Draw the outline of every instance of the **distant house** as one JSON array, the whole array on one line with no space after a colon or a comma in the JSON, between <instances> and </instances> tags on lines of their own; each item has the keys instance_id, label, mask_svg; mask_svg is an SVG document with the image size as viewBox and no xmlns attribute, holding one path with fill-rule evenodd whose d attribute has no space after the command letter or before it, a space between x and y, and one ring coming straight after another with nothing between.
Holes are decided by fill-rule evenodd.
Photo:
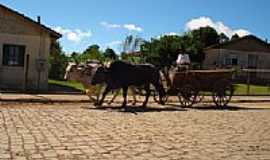
<instances>
[{"instance_id":1,"label":"distant house","mask_svg":"<svg viewBox=\"0 0 270 160\"><path fill-rule=\"evenodd\" d=\"M267 42L260 39L252 35L250 35L238 39L226 42L221 44L215 45L205 49L205 53L206 55L205 60L202 66L206 69L211 69L219 67L226 68L230 68L235 67L233 68L254 69L270 69L270 46ZM268 78L270 75L267 75Z\"/></svg>"},{"instance_id":2,"label":"distant house","mask_svg":"<svg viewBox=\"0 0 270 160\"><path fill-rule=\"evenodd\" d=\"M133 52L127 53L127 56L130 57L142 57L142 53L140 51L137 51Z\"/></svg>"},{"instance_id":3,"label":"distant house","mask_svg":"<svg viewBox=\"0 0 270 160\"><path fill-rule=\"evenodd\" d=\"M48 90L48 60L52 44L62 36L53 30L45 26L40 23L40 16L37 21L35 21L29 18L24 15L4 6L0 4L0 88L11 88L25 90L25 89L34 90L38 89L41 90Z\"/></svg>"},{"instance_id":4,"label":"distant house","mask_svg":"<svg viewBox=\"0 0 270 160\"><path fill-rule=\"evenodd\" d=\"M205 50L206 57L205 58L204 64L204 68L213 68L222 66L227 68L234 67L246 68L255 69L270 69L270 45L266 42L252 35L250 35L234 40L230 41L220 44L212 46L206 49Z\"/></svg>"}]
</instances>

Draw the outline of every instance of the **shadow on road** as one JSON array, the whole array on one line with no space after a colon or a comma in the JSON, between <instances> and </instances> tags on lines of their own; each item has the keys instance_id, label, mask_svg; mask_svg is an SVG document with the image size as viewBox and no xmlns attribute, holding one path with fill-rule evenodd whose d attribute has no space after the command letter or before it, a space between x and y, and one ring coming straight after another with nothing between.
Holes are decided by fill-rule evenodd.
<instances>
[{"instance_id":1,"label":"shadow on road","mask_svg":"<svg viewBox=\"0 0 270 160\"><path fill-rule=\"evenodd\" d=\"M134 113L155 112L176 112L193 110L208 111L212 110L215 111L235 111L254 110L270 110L270 108L264 107L252 107L247 105L247 107L243 106L231 105L221 108L216 107L215 105L209 104L199 104L192 107L189 107L185 108L178 105L180 104L167 103L169 104L163 105L165 106L156 105L154 106L150 104L148 107L144 108L137 106L127 105L129 106L125 109L116 104L109 106L110 105L105 105L101 107L83 107L81 108L92 110L99 110L115 112L119 112Z\"/></svg>"},{"instance_id":2,"label":"shadow on road","mask_svg":"<svg viewBox=\"0 0 270 160\"><path fill-rule=\"evenodd\" d=\"M118 112L125 112L136 113L153 112L173 112L186 111L188 110L180 107L166 107L168 106L158 107L148 106L145 108L144 108L137 106L127 106L125 110L124 108L117 106L103 106L101 107L92 108L86 107L81 107L83 108L91 110L102 110Z\"/></svg>"},{"instance_id":3,"label":"shadow on road","mask_svg":"<svg viewBox=\"0 0 270 160\"><path fill-rule=\"evenodd\" d=\"M214 105L210 105L208 106L198 106L190 107L189 109L203 110L207 111L211 110L222 111L234 111L249 110L270 110L270 108L266 108L260 107L261 108L252 107L254 108L250 107L243 107L230 105L225 107L219 108Z\"/></svg>"}]
</instances>

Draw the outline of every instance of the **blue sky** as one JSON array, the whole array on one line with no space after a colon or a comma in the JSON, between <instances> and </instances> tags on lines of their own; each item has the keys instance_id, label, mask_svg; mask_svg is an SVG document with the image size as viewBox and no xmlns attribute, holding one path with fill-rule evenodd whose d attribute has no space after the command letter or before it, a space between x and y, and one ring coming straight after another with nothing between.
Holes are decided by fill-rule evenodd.
<instances>
[{"instance_id":1,"label":"blue sky","mask_svg":"<svg viewBox=\"0 0 270 160\"><path fill-rule=\"evenodd\" d=\"M63 37L60 42L67 53L74 51L82 51L88 46L92 44L99 44L102 48L111 47L121 52L121 43L127 35L131 34L140 36L146 39L164 34L180 34L189 30L195 29L201 26L209 25L215 28L220 32L225 32L229 37L236 32L243 36L247 34L253 34L263 39L270 39L270 23L269 19L270 15L269 9L270 1L266 0L225 0L227 1L212 0L118 0L33 0L21 1L17 0L0 0L0 3L20 12L34 19L39 15L42 17L42 23L47 25L62 33Z\"/></svg>"}]
</instances>

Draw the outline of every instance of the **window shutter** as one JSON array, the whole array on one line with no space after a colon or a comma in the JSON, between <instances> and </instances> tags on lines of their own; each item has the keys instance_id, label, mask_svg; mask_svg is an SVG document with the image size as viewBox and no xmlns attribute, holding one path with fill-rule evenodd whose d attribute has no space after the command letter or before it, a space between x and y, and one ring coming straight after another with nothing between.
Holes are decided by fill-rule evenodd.
<instances>
[{"instance_id":1,"label":"window shutter","mask_svg":"<svg viewBox=\"0 0 270 160\"><path fill-rule=\"evenodd\" d=\"M3 59L2 64L6 66L18 66L22 67L24 66L25 54L25 46L17 45L4 44L3 47Z\"/></svg>"},{"instance_id":2,"label":"window shutter","mask_svg":"<svg viewBox=\"0 0 270 160\"><path fill-rule=\"evenodd\" d=\"M9 55L9 46L7 45L3 45L3 65L8 65Z\"/></svg>"},{"instance_id":3,"label":"window shutter","mask_svg":"<svg viewBox=\"0 0 270 160\"><path fill-rule=\"evenodd\" d=\"M18 56L19 60L19 66L24 66L24 62L25 52L25 46L20 46L19 49L19 58Z\"/></svg>"}]
</instances>

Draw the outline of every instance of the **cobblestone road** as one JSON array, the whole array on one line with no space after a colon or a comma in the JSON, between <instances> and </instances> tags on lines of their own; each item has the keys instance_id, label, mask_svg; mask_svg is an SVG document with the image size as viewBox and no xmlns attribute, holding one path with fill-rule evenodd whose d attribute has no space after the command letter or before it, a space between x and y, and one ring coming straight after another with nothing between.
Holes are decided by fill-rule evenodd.
<instances>
[{"instance_id":1,"label":"cobblestone road","mask_svg":"<svg viewBox=\"0 0 270 160\"><path fill-rule=\"evenodd\" d=\"M59 159L132 159L136 160L145 159L188 159L192 160L199 159L226 159L230 160L245 159L257 160L261 159L270 160L270 110L266 109L246 109L242 108L238 109L218 111L210 108L198 109L176 110L168 107L164 108L153 108L143 111L134 108L135 113L131 112L125 113L118 109L95 109L85 104L55 104L51 105L33 104L2 104L0 107L0 160L17 159L15 160L46 159L50 160Z\"/></svg>"}]
</instances>

